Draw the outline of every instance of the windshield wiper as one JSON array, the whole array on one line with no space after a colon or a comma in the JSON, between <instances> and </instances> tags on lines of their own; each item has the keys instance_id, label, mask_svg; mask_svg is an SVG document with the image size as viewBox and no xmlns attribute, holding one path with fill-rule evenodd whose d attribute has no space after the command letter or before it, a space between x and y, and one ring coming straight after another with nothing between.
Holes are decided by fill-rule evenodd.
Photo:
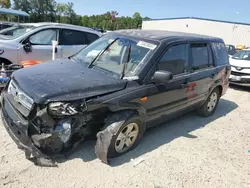
<instances>
[{"instance_id":1,"label":"windshield wiper","mask_svg":"<svg viewBox=\"0 0 250 188\"><path fill-rule=\"evenodd\" d=\"M113 43L119 39L120 38L117 38L109 44L102 50L97 54L97 55L92 61L89 65L88 68L90 68L99 57L110 47Z\"/></svg>"},{"instance_id":2,"label":"windshield wiper","mask_svg":"<svg viewBox=\"0 0 250 188\"><path fill-rule=\"evenodd\" d=\"M132 45L130 44L129 46L127 59L126 63L125 61L122 68L121 77L120 78L122 79L124 77L127 63L130 61L130 58Z\"/></svg>"}]
</instances>

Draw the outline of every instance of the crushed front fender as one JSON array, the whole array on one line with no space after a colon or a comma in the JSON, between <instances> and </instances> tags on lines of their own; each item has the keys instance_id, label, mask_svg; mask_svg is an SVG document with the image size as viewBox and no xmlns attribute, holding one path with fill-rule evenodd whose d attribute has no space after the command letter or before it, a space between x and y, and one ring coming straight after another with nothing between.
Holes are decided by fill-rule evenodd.
<instances>
[{"instance_id":1,"label":"crushed front fender","mask_svg":"<svg viewBox=\"0 0 250 188\"><path fill-rule=\"evenodd\" d=\"M133 111L125 111L123 112L118 114L114 114L110 117L107 118L105 122L106 123L106 127L101 131L97 133L97 140L95 148L95 152L98 159L99 158L103 163L108 164L109 164L108 157L108 152L111 141L114 135L116 135L118 131L120 128L124 123L133 113Z\"/></svg>"}]
</instances>

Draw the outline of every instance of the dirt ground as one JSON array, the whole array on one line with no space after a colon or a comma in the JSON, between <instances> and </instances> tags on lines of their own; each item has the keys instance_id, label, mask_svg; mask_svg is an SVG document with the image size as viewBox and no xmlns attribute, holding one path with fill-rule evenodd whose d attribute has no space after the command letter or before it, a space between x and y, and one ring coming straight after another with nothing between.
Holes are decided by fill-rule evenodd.
<instances>
[{"instance_id":1,"label":"dirt ground","mask_svg":"<svg viewBox=\"0 0 250 188\"><path fill-rule=\"evenodd\" d=\"M34 164L25 159L24 153L17 148L15 144L8 135L1 122L0 126L0 187L39 188L37 187L57 188L86 187L90 188L133 187L157 188L174 187L188 187L192 188L199 187L213 187L238 188L250 187L250 89L237 88L229 89L226 95L221 99L217 110L213 117L203 119L192 112L172 121L151 129L146 132L141 144L134 150L121 157L112 160L110 166L103 164L95 157L94 150L95 141L88 141L81 145L77 151L68 158L60 161L58 168L45 168L34 166ZM145 160L136 166L133 165L141 159Z\"/></svg>"}]
</instances>

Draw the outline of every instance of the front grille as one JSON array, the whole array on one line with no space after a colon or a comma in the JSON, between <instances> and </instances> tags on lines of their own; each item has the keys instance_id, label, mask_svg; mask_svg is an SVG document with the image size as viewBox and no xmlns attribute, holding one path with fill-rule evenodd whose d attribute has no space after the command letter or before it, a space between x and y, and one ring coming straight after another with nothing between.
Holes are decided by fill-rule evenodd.
<instances>
[{"instance_id":1,"label":"front grille","mask_svg":"<svg viewBox=\"0 0 250 188\"><path fill-rule=\"evenodd\" d=\"M250 76L250 73L243 73L239 72L231 71L231 74L237 76Z\"/></svg>"}]
</instances>

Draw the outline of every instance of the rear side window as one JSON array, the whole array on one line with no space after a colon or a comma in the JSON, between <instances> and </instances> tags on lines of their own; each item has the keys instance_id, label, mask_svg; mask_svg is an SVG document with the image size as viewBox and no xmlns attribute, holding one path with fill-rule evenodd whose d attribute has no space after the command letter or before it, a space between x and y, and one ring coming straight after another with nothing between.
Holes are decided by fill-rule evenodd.
<instances>
[{"instance_id":1,"label":"rear side window","mask_svg":"<svg viewBox=\"0 0 250 188\"><path fill-rule=\"evenodd\" d=\"M60 38L59 40L61 45L85 45L86 43L85 35L83 34L86 34L79 31L69 30L62 30L61 35L60 33Z\"/></svg>"},{"instance_id":2,"label":"rear side window","mask_svg":"<svg viewBox=\"0 0 250 188\"><path fill-rule=\"evenodd\" d=\"M212 43L212 47L214 54L215 58L215 62L217 66L222 65L229 64L228 52L227 51L224 43L214 42Z\"/></svg>"},{"instance_id":3,"label":"rear side window","mask_svg":"<svg viewBox=\"0 0 250 188\"><path fill-rule=\"evenodd\" d=\"M211 52L211 50L210 46L206 43L195 43L190 45L191 52L191 56L192 64L191 70L193 70L193 71L209 67L213 65L213 60Z\"/></svg>"},{"instance_id":4,"label":"rear side window","mask_svg":"<svg viewBox=\"0 0 250 188\"><path fill-rule=\"evenodd\" d=\"M178 45L175 45L170 47L165 53L161 59L158 65L158 70L163 70L168 71L174 74L175 75L185 73L187 69L188 65L188 45L186 44L182 44Z\"/></svg>"},{"instance_id":5,"label":"rear side window","mask_svg":"<svg viewBox=\"0 0 250 188\"><path fill-rule=\"evenodd\" d=\"M63 45L87 45L89 44L98 38L98 36L94 34L86 32L71 30L65 30L67 29L63 30L62 31L60 35L60 44Z\"/></svg>"}]
</instances>

